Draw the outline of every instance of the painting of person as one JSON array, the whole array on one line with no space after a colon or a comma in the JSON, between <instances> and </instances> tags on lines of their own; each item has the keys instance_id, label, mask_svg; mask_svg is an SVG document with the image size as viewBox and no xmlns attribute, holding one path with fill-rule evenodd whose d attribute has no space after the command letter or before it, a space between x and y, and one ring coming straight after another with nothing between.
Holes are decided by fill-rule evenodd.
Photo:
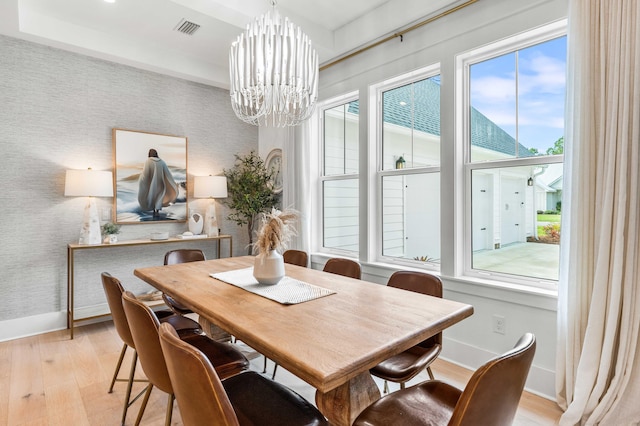
<instances>
[{"instance_id":1,"label":"painting of person","mask_svg":"<svg viewBox=\"0 0 640 426\"><path fill-rule=\"evenodd\" d=\"M138 200L141 211L153 211L153 216L157 218L161 209L170 205L176 201L178 194L178 187L166 163L159 157L156 149L151 148L139 179Z\"/></svg>"},{"instance_id":2,"label":"painting of person","mask_svg":"<svg viewBox=\"0 0 640 426\"><path fill-rule=\"evenodd\" d=\"M115 176L116 196L114 200L117 223L180 222L187 222L187 138L185 137L118 129L113 129L113 136L115 151Z\"/></svg>"}]
</instances>

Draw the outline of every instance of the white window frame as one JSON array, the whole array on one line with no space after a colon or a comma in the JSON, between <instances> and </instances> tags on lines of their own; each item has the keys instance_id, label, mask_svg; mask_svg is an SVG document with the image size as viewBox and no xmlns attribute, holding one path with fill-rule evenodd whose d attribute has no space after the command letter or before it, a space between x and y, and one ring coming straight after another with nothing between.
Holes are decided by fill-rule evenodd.
<instances>
[{"instance_id":1,"label":"white window frame","mask_svg":"<svg viewBox=\"0 0 640 426\"><path fill-rule=\"evenodd\" d=\"M565 19L519 34L515 35L456 56L456 134L457 146L462 154L457 156L462 162L456 161L456 168L461 170L464 177L462 183L455 186L463 195L463 213L456 218L456 228L462 230L461 237L456 239L454 271L456 276L483 281L501 282L549 290L557 291L557 281L548 280L532 277L519 276L505 273L472 269L472 202L471 179L473 170L489 169L542 164L555 164L564 162L564 155L542 155L531 157L471 162L470 117L470 66L474 64L551 40L567 35L567 20Z\"/></svg>"},{"instance_id":2,"label":"white window frame","mask_svg":"<svg viewBox=\"0 0 640 426\"><path fill-rule=\"evenodd\" d=\"M383 108L382 101L384 92L441 74L441 68L440 63L435 63L407 73L391 78L370 86L368 97L370 101L369 116L369 144L376 144L371 148L371 152L375 153L375 161L369 161L369 176L374 176L375 182L375 195L369 198L369 212L375 212L373 220L369 221L368 237L369 245L369 259L382 263L435 271L440 271L440 264L431 262L421 262L413 260L383 255L383 231L382 181L384 176L394 176L431 173L440 173L442 158L442 150L440 150L441 155L440 165L436 166L399 169L383 170ZM440 223L440 233L443 228Z\"/></svg>"},{"instance_id":3,"label":"white window frame","mask_svg":"<svg viewBox=\"0 0 640 426\"><path fill-rule=\"evenodd\" d=\"M316 225L314 228L314 232L317 237L315 251L331 255L346 257L359 258L359 252L339 249L324 246L324 183L330 181L335 181L351 179L356 179L360 183L360 176L359 172L348 174L332 175L326 176L324 164L325 134L324 117L325 111L354 101L359 100L359 91L353 91L318 103L317 109L319 142L318 147L318 179L316 187L317 189L317 208L314 215L317 219L313 221Z\"/></svg>"}]
</instances>

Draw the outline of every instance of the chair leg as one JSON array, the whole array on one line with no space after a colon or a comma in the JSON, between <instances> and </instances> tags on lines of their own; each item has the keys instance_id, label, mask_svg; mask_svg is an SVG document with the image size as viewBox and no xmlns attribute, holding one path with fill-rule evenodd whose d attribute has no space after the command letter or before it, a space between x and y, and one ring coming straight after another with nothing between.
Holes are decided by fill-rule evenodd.
<instances>
[{"instance_id":1,"label":"chair leg","mask_svg":"<svg viewBox=\"0 0 640 426\"><path fill-rule=\"evenodd\" d=\"M278 365L279 364L275 363L273 372L272 376L272 380L276 379L275 378L276 373L278 366Z\"/></svg>"},{"instance_id":2,"label":"chair leg","mask_svg":"<svg viewBox=\"0 0 640 426\"><path fill-rule=\"evenodd\" d=\"M264 359L264 360L263 372L261 373L265 374L267 370L267 357L263 355Z\"/></svg>"},{"instance_id":3,"label":"chair leg","mask_svg":"<svg viewBox=\"0 0 640 426\"><path fill-rule=\"evenodd\" d=\"M108 393L112 393L113 392L113 388L115 383L122 364L128 346L125 342L123 345L117 365L111 382Z\"/></svg>"},{"instance_id":4,"label":"chair leg","mask_svg":"<svg viewBox=\"0 0 640 426\"><path fill-rule=\"evenodd\" d=\"M384 380L384 385L383 392L384 394L388 394L389 392L389 388L388 381L386 380Z\"/></svg>"},{"instance_id":5,"label":"chair leg","mask_svg":"<svg viewBox=\"0 0 640 426\"><path fill-rule=\"evenodd\" d=\"M432 371L430 367L431 366L427 367L427 372L431 380L434 380L434 376Z\"/></svg>"},{"instance_id":6,"label":"chair leg","mask_svg":"<svg viewBox=\"0 0 640 426\"><path fill-rule=\"evenodd\" d=\"M405 389L405 382L401 382L400 385L400 389L402 389L400 390Z\"/></svg>"},{"instance_id":7,"label":"chair leg","mask_svg":"<svg viewBox=\"0 0 640 426\"><path fill-rule=\"evenodd\" d=\"M150 396L151 392L153 388L153 384L149 383L147 387L143 401L139 411L138 416L135 423L135 426L138 426L140 423Z\"/></svg>"},{"instance_id":8,"label":"chair leg","mask_svg":"<svg viewBox=\"0 0 640 426\"><path fill-rule=\"evenodd\" d=\"M130 397L131 397L132 385L134 381L135 372L137 364L137 353L134 349L134 352L131 366L127 388L123 410L121 424L124 426L128 409L131 404Z\"/></svg>"},{"instance_id":9,"label":"chair leg","mask_svg":"<svg viewBox=\"0 0 640 426\"><path fill-rule=\"evenodd\" d=\"M171 424L173 407L175 398L175 396L173 393L168 396L167 410L166 415L165 426L170 426Z\"/></svg>"}]
</instances>

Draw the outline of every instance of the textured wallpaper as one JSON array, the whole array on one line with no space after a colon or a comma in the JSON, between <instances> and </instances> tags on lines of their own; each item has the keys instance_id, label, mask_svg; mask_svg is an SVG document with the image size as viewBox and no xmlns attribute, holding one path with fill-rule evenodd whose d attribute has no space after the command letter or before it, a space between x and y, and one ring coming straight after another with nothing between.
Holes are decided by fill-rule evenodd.
<instances>
[{"instance_id":1,"label":"textured wallpaper","mask_svg":"<svg viewBox=\"0 0 640 426\"><path fill-rule=\"evenodd\" d=\"M192 176L214 174L233 166L236 153L245 153L258 148L258 128L243 123L234 116L226 90L158 74L0 35L0 143L2 163L0 180L3 184L0 255L0 295L3 301L0 321L66 310L67 278L67 243L77 243L86 199L64 197L64 170L91 167L98 170L113 170L112 127L188 137L189 206L197 210L205 209L204 200L193 200ZM126 288L137 293L151 289L131 274L134 268L162 263L164 252L173 247L169 245L117 249L85 250L76 259L76 307L105 303L99 275L104 270L121 279ZM174 224L139 224L123 226L119 239L148 238L153 231L167 231L173 235L186 231L186 223ZM246 254L247 231L226 220L228 210L218 202L218 217L223 233L234 235L234 255ZM100 214L109 214L113 199L97 199ZM216 253L210 250L206 256L213 257Z\"/></svg>"}]
</instances>

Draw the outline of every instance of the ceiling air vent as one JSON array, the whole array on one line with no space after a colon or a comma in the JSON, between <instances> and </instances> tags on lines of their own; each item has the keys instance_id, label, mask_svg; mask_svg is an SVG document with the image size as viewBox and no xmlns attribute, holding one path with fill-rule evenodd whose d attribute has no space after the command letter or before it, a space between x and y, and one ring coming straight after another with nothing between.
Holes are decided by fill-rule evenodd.
<instances>
[{"instance_id":1,"label":"ceiling air vent","mask_svg":"<svg viewBox=\"0 0 640 426\"><path fill-rule=\"evenodd\" d=\"M183 18L179 22L174 29L175 30L182 33L189 35L193 35L200 27L201 26L193 22L191 22Z\"/></svg>"}]
</instances>

